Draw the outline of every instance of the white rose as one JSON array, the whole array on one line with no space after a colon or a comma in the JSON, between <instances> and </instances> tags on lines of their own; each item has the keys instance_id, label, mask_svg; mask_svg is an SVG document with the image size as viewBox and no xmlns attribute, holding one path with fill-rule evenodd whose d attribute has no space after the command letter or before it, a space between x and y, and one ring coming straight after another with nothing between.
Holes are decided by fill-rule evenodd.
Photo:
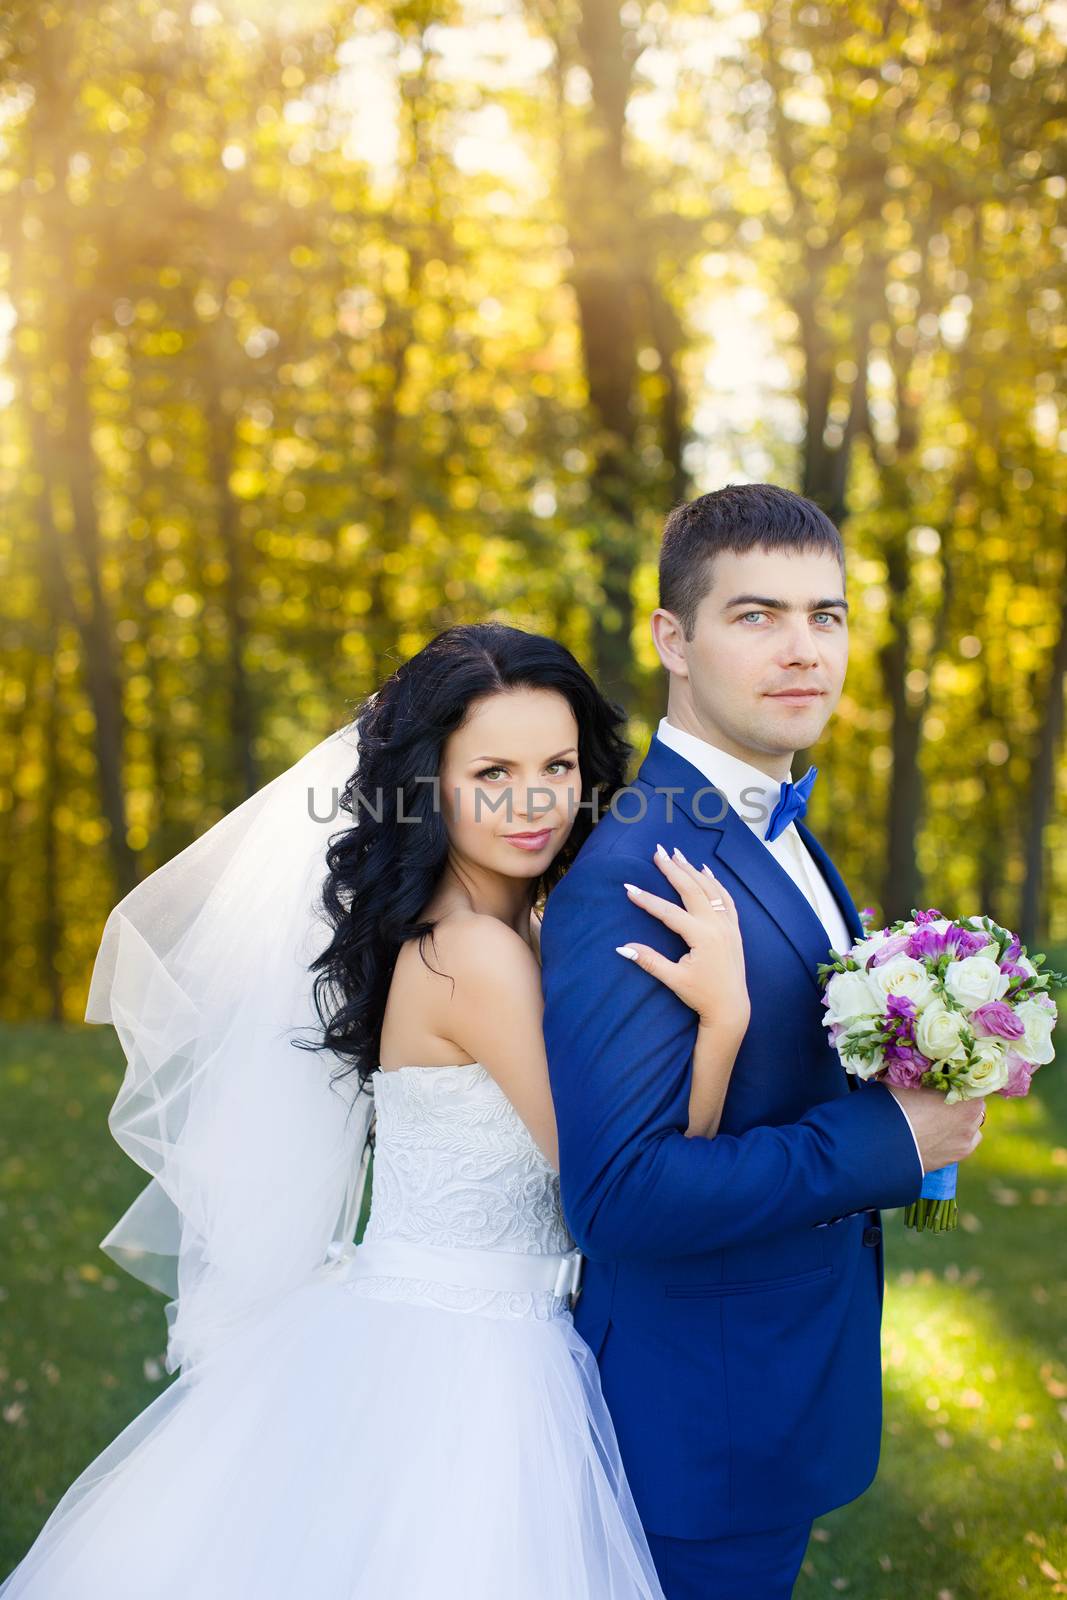
<instances>
[{"instance_id":1,"label":"white rose","mask_svg":"<svg viewBox=\"0 0 1067 1600\"><path fill-rule=\"evenodd\" d=\"M890 994L908 998L920 1009L933 999L935 992L933 982L922 962L901 953L869 971L866 976L880 999L879 1010L884 1009L885 1000Z\"/></svg>"},{"instance_id":2,"label":"white rose","mask_svg":"<svg viewBox=\"0 0 1067 1600\"><path fill-rule=\"evenodd\" d=\"M1004 1041L990 1037L978 1039L975 1044L971 1063L956 1076L954 1085L961 1099L983 1097L999 1090L1008 1082L1010 1071L1007 1064L1007 1047Z\"/></svg>"},{"instance_id":3,"label":"white rose","mask_svg":"<svg viewBox=\"0 0 1067 1600\"><path fill-rule=\"evenodd\" d=\"M1014 1008L1025 1029L1023 1038L1012 1042L1011 1048L1032 1064L1041 1065L1050 1063L1055 1058L1055 1051L1051 1041L1056 1017L1032 998L1020 1001Z\"/></svg>"},{"instance_id":4,"label":"white rose","mask_svg":"<svg viewBox=\"0 0 1067 1600\"><path fill-rule=\"evenodd\" d=\"M961 1048L960 1033L967 1024L967 1018L960 1012L949 1010L940 999L934 999L920 1014L916 1027L916 1042L920 1051L933 1061L944 1061L954 1057L959 1058Z\"/></svg>"},{"instance_id":5,"label":"white rose","mask_svg":"<svg viewBox=\"0 0 1067 1600\"><path fill-rule=\"evenodd\" d=\"M978 954L950 962L945 973L945 986L952 998L969 1009L1002 998L1010 985L1009 975L1001 973L997 962L988 956Z\"/></svg>"},{"instance_id":6,"label":"white rose","mask_svg":"<svg viewBox=\"0 0 1067 1600\"><path fill-rule=\"evenodd\" d=\"M823 1020L825 1025L861 1016L872 1017L880 1014L883 1008L881 997L873 990L866 973L849 971L834 975L827 987L828 1006Z\"/></svg>"}]
</instances>

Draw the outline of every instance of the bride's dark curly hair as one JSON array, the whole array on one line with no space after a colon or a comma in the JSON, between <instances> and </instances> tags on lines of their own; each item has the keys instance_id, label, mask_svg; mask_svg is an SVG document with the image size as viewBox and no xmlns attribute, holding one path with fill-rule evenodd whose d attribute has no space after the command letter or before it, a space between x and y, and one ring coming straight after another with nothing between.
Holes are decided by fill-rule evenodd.
<instances>
[{"instance_id":1,"label":"bride's dark curly hair","mask_svg":"<svg viewBox=\"0 0 1067 1600\"><path fill-rule=\"evenodd\" d=\"M542 875L530 882L533 905L562 877L594 825L590 800L601 813L624 783L632 746L620 736L626 712L605 697L574 656L554 639L497 622L455 625L438 634L362 703L355 719L359 761L340 798L341 808L355 816L354 824L329 839L321 908L334 931L330 944L309 967L315 973L314 1002L324 1033L311 1048L330 1050L351 1064L332 1075L332 1081L358 1070L362 1090L378 1066L381 1031L391 979L402 944L416 937L425 962L424 941L434 933L435 921L419 919L445 867L449 842L444 819L434 801L445 741L465 720L474 703L496 693L528 688L556 690L568 701L577 722L582 801L567 840Z\"/></svg>"}]
</instances>

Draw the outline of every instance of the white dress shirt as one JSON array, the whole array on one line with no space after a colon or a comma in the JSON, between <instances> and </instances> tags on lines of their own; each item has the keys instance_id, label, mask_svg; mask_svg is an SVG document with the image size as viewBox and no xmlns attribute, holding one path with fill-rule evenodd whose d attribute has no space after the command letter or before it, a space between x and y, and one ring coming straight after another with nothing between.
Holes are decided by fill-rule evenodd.
<instances>
[{"instance_id":1,"label":"white dress shirt","mask_svg":"<svg viewBox=\"0 0 1067 1600\"><path fill-rule=\"evenodd\" d=\"M780 782L743 760L674 725L663 716L655 732L658 738L688 761L725 796L728 803L780 865L806 899L828 935L829 946L844 955L854 942L840 907L800 835L793 820L772 842L764 837L771 814L780 797ZM911 1133L922 1166L921 1154L909 1116L897 1100Z\"/></svg>"}]
</instances>

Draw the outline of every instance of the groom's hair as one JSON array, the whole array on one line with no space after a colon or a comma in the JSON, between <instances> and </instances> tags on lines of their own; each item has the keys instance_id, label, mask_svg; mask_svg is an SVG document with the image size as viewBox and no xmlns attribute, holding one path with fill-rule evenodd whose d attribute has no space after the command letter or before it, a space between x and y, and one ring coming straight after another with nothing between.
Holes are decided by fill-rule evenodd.
<instances>
[{"instance_id":1,"label":"groom's hair","mask_svg":"<svg viewBox=\"0 0 1067 1600\"><path fill-rule=\"evenodd\" d=\"M841 535L829 517L813 502L795 492L767 484L729 485L672 508L665 522L659 560L659 605L679 617L687 640L692 639L699 605L713 584L713 559L721 550L741 554L755 547L773 550L804 551L826 550L837 556L844 583L845 559Z\"/></svg>"}]
</instances>

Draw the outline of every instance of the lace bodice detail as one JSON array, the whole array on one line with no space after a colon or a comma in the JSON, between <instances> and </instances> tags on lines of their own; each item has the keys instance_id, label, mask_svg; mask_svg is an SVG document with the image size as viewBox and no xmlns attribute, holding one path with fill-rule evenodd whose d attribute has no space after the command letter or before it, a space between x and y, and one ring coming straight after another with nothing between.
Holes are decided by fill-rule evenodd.
<instances>
[{"instance_id":1,"label":"lace bodice detail","mask_svg":"<svg viewBox=\"0 0 1067 1600\"><path fill-rule=\"evenodd\" d=\"M373 1075L376 1124L370 1216L364 1236L365 1242L399 1239L421 1244L536 1254L564 1253L574 1247L561 1208L558 1177L499 1085L479 1062L445 1067L402 1067ZM410 1279L362 1278L349 1285L355 1291L380 1297L431 1300L434 1304L504 1316L547 1317L564 1313L569 1302L544 1291L516 1293L418 1283Z\"/></svg>"}]
</instances>

